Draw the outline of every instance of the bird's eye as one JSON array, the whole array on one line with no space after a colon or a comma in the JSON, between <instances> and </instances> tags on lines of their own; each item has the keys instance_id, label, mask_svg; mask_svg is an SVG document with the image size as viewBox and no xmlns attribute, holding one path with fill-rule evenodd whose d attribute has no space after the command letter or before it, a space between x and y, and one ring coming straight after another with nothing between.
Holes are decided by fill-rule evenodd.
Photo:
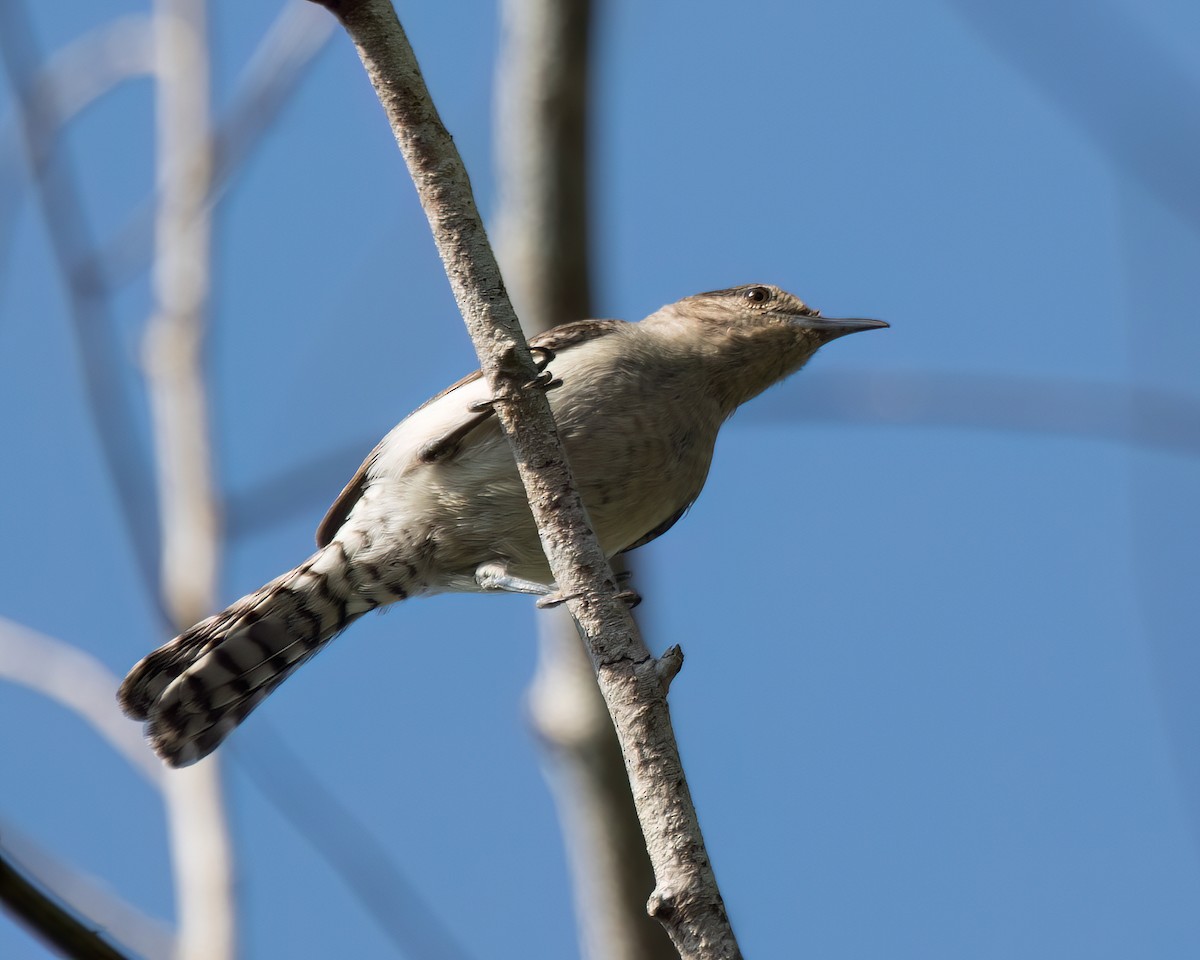
<instances>
[{"instance_id":1,"label":"bird's eye","mask_svg":"<svg viewBox=\"0 0 1200 960\"><path fill-rule=\"evenodd\" d=\"M767 288L760 286L754 286L746 289L743 294L746 301L750 303L759 304L767 302L771 298L771 293Z\"/></svg>"}]
</instances>

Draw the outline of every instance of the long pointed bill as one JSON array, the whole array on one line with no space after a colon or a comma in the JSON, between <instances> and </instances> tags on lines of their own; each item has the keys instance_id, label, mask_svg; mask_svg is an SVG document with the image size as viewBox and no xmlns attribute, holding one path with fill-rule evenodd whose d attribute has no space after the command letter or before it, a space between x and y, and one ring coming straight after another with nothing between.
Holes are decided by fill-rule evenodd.
<instances>
[{"instance_id":1,"label":"long pointed bill","mask_svg":"<svg viewBox=\"0 0 1200 960\"><path fill-rule=\"evenodd\" d=\"M888 328L890 325L885 321L875 319L857 318L830 318L811 316L802 316L794 318L793 323L798 326L806 327L822 333L830 340L853 333L867 330Z\"/></svg>"}]
</instances>

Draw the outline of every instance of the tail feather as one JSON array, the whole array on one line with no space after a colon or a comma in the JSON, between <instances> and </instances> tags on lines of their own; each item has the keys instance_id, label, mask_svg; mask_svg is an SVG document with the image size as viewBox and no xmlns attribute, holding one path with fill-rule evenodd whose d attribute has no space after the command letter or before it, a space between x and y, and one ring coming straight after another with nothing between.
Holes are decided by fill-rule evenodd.
<instances>
[{"instance_id":1,"label":"tail feather","mask_svg":"<svg viewBox=\"0 0 1200 960\"><path fill-rule=\"evenodd\" d=\"M328 547L301 566L233 604L227 610L198 624L135 665L118 692L119 703L128 716L145 722L146 734L156 752L173 766L185 766L209 754L273 690L352 621L385 601L366 585L353 582L343 554L331 561ZM386 599L399 599L405 592L393 584L387 590Z\"/></svg>"}]
</instances>

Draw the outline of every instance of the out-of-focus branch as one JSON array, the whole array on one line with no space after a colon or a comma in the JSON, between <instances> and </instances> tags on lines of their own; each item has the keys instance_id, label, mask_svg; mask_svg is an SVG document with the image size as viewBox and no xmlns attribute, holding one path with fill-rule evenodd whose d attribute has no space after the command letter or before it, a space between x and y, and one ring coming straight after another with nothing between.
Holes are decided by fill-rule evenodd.
<instances>
[{"instance_id":1,"label":"out-of-focus branch","mask_svg":"<svg viewBox=\"0 0 1200 960\"><path fill-rule=\"evenodd\" d=\"M591 316L588 227L587 128L591 0L504 0L502 7L502 35L497 74L496 132L499 206L496 229L497 245L512 298L528 335L553 326Z\"/></svg>"},{"instance_id":2,"label":"out-of-focus branch","mask_svg":"<svg viewBox=\"0 0 1200 960\"><path fill-rule=\"evenodd\" d=\"M206 202L211 182L210 125L205 4L191 0L156 0L156 118L159 194L156 235L158 249L153 272L154 309L145 336L144 361L154 432L162 541L160 582L165 605L176 627L183 629L212 612L216 594L219 520L203 376L206 307L209 289L211 221Z\"/></svg>"},{"instance_id":3,"label":"out-of-focus branch","mask_svg":"<svg viewBox=\"0 0 1200 960\"><path fill-rule=\"evenodd\" d=\"M54 119L37 110L32 79L37 76L38 48L24 0L8 0L0 5L0 57L13 90L23 146L55 260L65 288L93 424L105 466L115 488L120 511L150 596L156 597L157 539L148 507L154 502L146 452L139 441L138 418L134 415L125 377L128 364L107 307L87 272L81 268L83 252L91 248L79 189L64 158L51 162L57 128Z\"/></svg>"},{"instance_id":4,"label":"out-of-focus branch","mask_svg":"<svg viewBox=\"0 0 1200 960\"><path fill-rule=\"evenodd\" d=\"M1017 0L999 5L988 0L951 0L950 4L1055 105L1069 122L1079 127L1119 171L1137 181L1196 232L1200 232L1200 186L1194 173L1200 166L1200 89L1193 70L1175 59L1170 51L1157 41L1124 3L1071 0L1056 5L1052 14L1039 0Z\"/></svg>"},{"instance_id":5,"label":"out-of-focus branch","mask_svg":"<svg viewBox=\"0 0 1200 960\"><path fill-rule=\"evenodd\" d=\"M152 69L151 21L144 15L129 15L105 23L61 48L48 58L29 80L26 109L38 119L37 131L52 140L67 123L90 104L126 80L148 74ZM20 111L13 111L0 128L0 269L6 263L20 202L24 195L26 164L29 156L45 155L49 145L39 145L27 151Z\"/></svg>"},{"instance_id":6,"label":"out-of-focus branch","mask_svg":"<svg viewBox=\"0 0 1200 960\"><path fill-rule=\"evenodd\" d=\"M82 650L0 616L0 678L28 687L78 714L144 778L154 786L161 787L164 775L163 767L147 749L137 730L119 711L114 696L119 680L100 662Z\"/></svg>"},{"instance_id":7,"label":"out-of-focus branch","mask_svg":"<svg viewBox=\"0 0 1200 960\"><path fill-rule=\"evenodd\" d=\"M982 375L908 374L841 370L807 372L802 381L790 381L745 408L727 429L763 422L841 422L864 425L881 424L924 427L951 426L963 429L1040 433L1072 439L1091 439L1188 456L1200 456L1200 404L1182 395L1108 383L1067 382L1048 379ZM291 466L228 496L227 531L234 540L263 531L323 504L321 498L338 489L373 442L365 436L360 441Z\"/></svg>"},{"instance_id":8,"label":"out-of-focus branch","mask_svg":"<svg viewBox=\"0 0 1200 960\"><path fill-rule=\"evenodd\" d=\"M145 362L157 457L162 539L161 591L177 629L188 627L215 607L219 525L203 372L203 349L210 266L210 221L207 203L212 181L206 4L197 0L157 0L154 5L159 189L154 276L155 311L146 329ZM236 953L232 847L224 813L219 763L213 759L163 777L178 916L178 957L182 960L226 960Z\"/></svg>"},{"instance_id":9,"label":"out-of-focus branch","mask_svg":"<svg viewBox=\"0 0 1200 960\"><path fill-rule=\"evenodd\" d=\"M498 421L511 446L554 580L585 636L621 745L657 882L649 907L666 927L683 958L740 956L712 871L680 761L662 685L589 523L557 437L547 397L535 384L537 374L481 223L463 163L429 96L414 55L389 0L323 0L350 34L383 107L411 174L460 309L476 347Z\"/></svg>"},{"instance_id":10,"label":"out-of-focus branch","mask_svg":"<svg viewBox=\"0 0 1200 960\"><path fill-rule=\"evenodd\" d=\"M431 905L424 902L419 892L386 853L384 845L303 763L263 718L259 719L247 750L247 737L223 749L233 752L242 772L345 884L400 953L415 960L467 960L468 955Z\"/></svg>"},{"instance_id":11,"label":"out-of-focus branch","mask_svg":"<svg viewBox=\"0 0 1200 960\"><path fill-rule=\"evenodd\" d=\"M125 960L126 955L119 951L26 878L21 873L0 850L0 900L12 915L36 935L65 956L82 960Z\"/></svg>"},{"instance_id":12,"label":"out-of-focus branch","mask_svg":"<svg viewBox=\"0 0 1200 960\"><path fill-rule=\"evenodd\" d=\"M87 874L76 867L63 861L14 828L0 821L0 836L3 840L2 846L31 882L41 889L50 891L73 911L104 931L109 939L146 960L173 960L175 949L174 931L163 921L149 917L117 895L105 881Z\"/></svg>"},{"instance_id":13,"label":"out-of-focus branch","mask_svg":"<svg viewBox=\"0 0 1200 960\"><path fill-rule=\"evenodd\" d=\"M497 76L497 169L500 206L497 218L498 249L510 292L528 336L560 323L592 316L588 248L587 135L591 3L587 0L506 0L502 5L502 38ZM531 722L544 749L546 775L556 802L571 872L583 956L593 960L645 960L678 956L662 927L647 916L645 902L655 883L617 740L585 648L569 615L553 610L539 619L539 659L528 697Z\"/></svg>"},{"instance_id":14,"label":"out-of-focus branch","mask_svg":"<svg viewBox=\"0 0 1200 960\"><path fill-rule=\"evenodd\" d=\"M1188 456L1200 456L1200 402L1178 393L1122 384L980 374L906 374L882 371L858 372L842 370L835 372L815 371L774 391L746 409L738 419L740 423L768 421L822 421L952 427L1033 433L1106 441Z\"/></svg>"},{"instance_id":15,"label":"out-of-focus branch","mask_svg":"<svg viewBox=\"0 0 1200 960\"><path fill-rule=\"evenodd\" d=\"M4 618L0 618L0 678L27 687L79 715L143 777L155 787L164 787L164 769L146 748L136 730L119 712L112 694L118 680L102 663L77 648ZM44 915L60 926L78 921L60 916L62 909L51 900L49 908L41 901L46 899L29 880L24 882L32 891L23 888L18 877L12 879L23 899L19 904L9 904L15 912L24 909L50 911ZM108 924L110 930L148 930L152 922L143 918L136 924ZM56 896L73 903L68 891L55 885ZM141 936L133 938L118 937L127 943L141 942ZM82 911L91 913L93 922L102 918L99 911ZM88 937L96 936L85 929ZM36 920L29 924L37 928Z\"/></svg>"},{"instance_id":16,"label":"out-of-focus branch","mask_svg":"<svg viewBox=\"0 0 1200 960\"><path fill-rule=\"evenodd\" d=\"M305 0L290 0L274 21L242 71L225 116L217 126L199 161L209 168L209 189L203 214L208 215L299 86L300 80L333 35L334 22ZM154 226L160 199L155 193L142 202L90 262L90 272L112 289L132 280L150 265L154 256ZM181 162L190 163L192 158L182 158Z\"/></svg>"}]
</instances>

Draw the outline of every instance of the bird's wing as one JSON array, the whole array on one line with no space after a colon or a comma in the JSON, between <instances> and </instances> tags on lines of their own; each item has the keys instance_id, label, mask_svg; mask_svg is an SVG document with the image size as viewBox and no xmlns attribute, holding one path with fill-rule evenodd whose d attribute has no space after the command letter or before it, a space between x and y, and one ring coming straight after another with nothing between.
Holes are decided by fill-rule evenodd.
<instances>
[{"instance_id":1,"label":"bird's wing","mask_svg":"<svg viewBox=\"0 0 1200 960\"><path fill-rule=\"evenodd\" d=\"M623 554L644 546L666 533L687 513L695 501L694 497L689 500L672 515L629 546L619 552Z\"/></svg>"},{"instance_id":2,"label":"bird's wing","mask_svg":"<svg viewBox=\"0 0 1200 960\"><path fill-rule=\"evenodd\" d=\"M319 525L316 534L317 547L324 547L330 543L363 493L370 471L386 442L386 437L370 453L329 509ZM529 347L549 351L553 355L610 334L624 325L625 321L615 320L584 320L555 327L529 340ZM491 409L476 411L464 404L461 420L450 432L459 442L470 432L495 414ZM426 409L449 395L479 381L482 371L476 370L445 389L420 406L414 414Z\"/></svg>"}]
</instances>

